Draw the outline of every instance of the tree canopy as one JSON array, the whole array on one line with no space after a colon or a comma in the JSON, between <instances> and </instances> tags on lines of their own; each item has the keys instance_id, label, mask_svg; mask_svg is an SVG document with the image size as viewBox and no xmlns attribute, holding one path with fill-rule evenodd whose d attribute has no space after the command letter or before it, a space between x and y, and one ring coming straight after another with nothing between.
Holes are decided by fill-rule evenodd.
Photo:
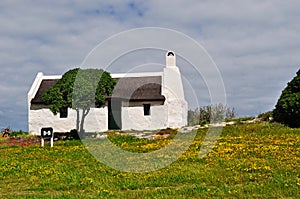
<instances>
[{"instance_id":1,"label":"tree canopy","mask_svg":"<svg viewBox=\"0 0 300 199\"><path fill-rule=\"evenodd\" d=\"M106 96L110 96L112 94L114 87L116 83L112 78L108 72L102 70L96 69L87 69L83 70L78 70L77 74L76 79L73 83L72 102L72 108L77 109L87 109L91 107L101 107L105 105L105 100Z\"/></svg>"},{"instance_id":2,"label":"tree canopy","mask_svg":"<svg viewBox=\"0 0 300 199\"><path fill-rule=\"evenodd\" d=\"M289 82L284 90L283 90L281 95L277 103L273 112L274 121L276 121L287 125L291 127L300 127L300 70L298 70L297 75Z\"/></svg>"},{"instance_id":3,"label":"tree canopy","mask_svg":"<svg viewBox=\"0 0 300 199\"><path fill-rule=\"evenodd\" d=\"M74 69L70 70L63 75L61 79L59 79L57 83L53 86L49 88L46 92L44 92L42 96L42 100L48 105L50 109L55 115L59 112L61 108L66 107L72 107L72 94L74 82L76 78L79 68Z\"/></svg>"},{"instance_id":4,"label":"tree canopy","mask_svg":"<svg viewBox=\"0 0 300 199\"><path fill-rule=\"evenodd\" d=\"M42 95L42 99L49 107L52 112L56 115L63 108L71 108L77 110L77 130L79 130L79 110L82 110L82 118L80 127L81 127L80 131L84 130L83 129L83 124L85 116L88 114L91 107L101 107L105 105L105 100L106 96L110 96L112 94L114 87L116 83L112 78L109 73L101 69L82 69L76 68L66 72L62 77L55 85L50 88Z\"/></svg>"}]
</instances>

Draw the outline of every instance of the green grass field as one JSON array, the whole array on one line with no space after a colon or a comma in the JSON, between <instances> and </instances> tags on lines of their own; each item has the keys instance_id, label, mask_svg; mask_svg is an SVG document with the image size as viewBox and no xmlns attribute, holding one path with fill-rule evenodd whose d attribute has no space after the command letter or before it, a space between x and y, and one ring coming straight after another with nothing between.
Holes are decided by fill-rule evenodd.
<instances>
[{"instance_id":1,"label":"green grass field","mask_svg":"<svg viewBox=\"0 0 300 199\"><path fill-rule=\"evenodd\" d=\"M127 173L114 170L96 160L85 148L80 141L60 141L54 143L54 148L50 148L48 143L44 149L38 145L22 146L8 146L4 144L0 145L0 192L1 198L209 198L213 197L228 198L300 198L300 129L291 129L278 124L260 123L262 124L248 124L223 127L223 132L216 145L209 155L202 159L198 159L198 154L206 129L198 130L197 136L187 152L180 157L177 161L165 168L157 171L146 173ZM166 145L171 141L172 137L153 141L141 140L128 136L122 136L110 135L110 139L117 145L129 151L142 152L152 151Z\"/></svg>"}]
</instances>

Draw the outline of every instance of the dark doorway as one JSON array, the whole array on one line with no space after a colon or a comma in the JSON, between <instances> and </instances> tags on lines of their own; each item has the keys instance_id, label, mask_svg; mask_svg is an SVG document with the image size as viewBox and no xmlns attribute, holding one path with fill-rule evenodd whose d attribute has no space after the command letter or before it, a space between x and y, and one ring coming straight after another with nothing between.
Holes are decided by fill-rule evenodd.
<instances>
[{"instance_id":1,"label":"dark doorway","mask_svg":"<svg viewBox=\"0 0 300 199\"><path fill-rule=\"evenodd\" d=\"M119 99L115 99L113 98L108 101L108 129L111 130L118 130L122 128L121 113L121 109L122 101Z\"/></svg>"}]
</instances>

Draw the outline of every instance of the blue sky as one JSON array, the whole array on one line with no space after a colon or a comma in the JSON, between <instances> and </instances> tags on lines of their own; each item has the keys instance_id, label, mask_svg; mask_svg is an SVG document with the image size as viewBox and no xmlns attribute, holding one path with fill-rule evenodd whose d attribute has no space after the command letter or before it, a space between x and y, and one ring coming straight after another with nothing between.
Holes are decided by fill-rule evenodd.
<instances>
[{"instance_id":1,"label":"blue sky","mask_svg":"<svg viewBox=\"0 0 300 199\"><path fill-rule=\"evenodd\" d=\"M300 14L299 10L300 1L294 0L281 1L277 0L233 0L223 1L219 0L161 1L128 1L124 0L102 1L33 1L1 0L0 5L0 64L1 70L0 77L1 81L0 86L0 129L9 126L16 130L20 129L27 130L27 93L37 73L41 71L47 74L61 74L74 67L80 65L84 58L97 44L115 34L132 28L151 27L159 27L177 30L193 38L206 49L220 70L226 90L228 106L234 107L240 116L253 116L272 109L286 83L292 79L299 68L300 58Z\"/></svg>"}]
</instances>

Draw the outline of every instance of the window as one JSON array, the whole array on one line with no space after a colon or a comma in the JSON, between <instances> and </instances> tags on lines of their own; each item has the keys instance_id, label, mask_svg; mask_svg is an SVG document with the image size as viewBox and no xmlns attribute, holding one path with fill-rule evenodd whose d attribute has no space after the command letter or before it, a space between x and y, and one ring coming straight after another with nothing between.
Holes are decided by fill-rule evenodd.
<instances>
[{"instance_id":1,"label":"window","mask_svg":"<svg viewBox=\"0 0 300 199\"><path fill-rule=\"evenodd\" d=\"M68 116L68 108L66 107L64 107L60 109L60 118L67 118Z\"/></svg>"},{"instance_id":2,"label":"window","mask_svg":"<svg viewBox=\"0 0 300 199\"><path fill-rule=\"evenodd\" d=\"M150 115L150 104L143 104L144 110L144 115Z\"/></svg>"}]
</instances>

